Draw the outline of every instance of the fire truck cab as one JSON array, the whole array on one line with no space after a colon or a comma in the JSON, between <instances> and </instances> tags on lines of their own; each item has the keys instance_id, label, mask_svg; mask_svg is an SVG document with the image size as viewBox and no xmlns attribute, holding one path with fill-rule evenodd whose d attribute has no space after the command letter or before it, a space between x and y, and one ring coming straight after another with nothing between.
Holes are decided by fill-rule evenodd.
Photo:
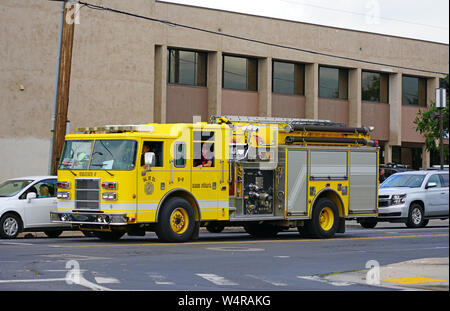
<instances>
[{"instance_id":1,"label":"fire truck cab","mask_svg":"<svg viewBox=\"0 0 450 311\"><path fill-rule=\"evenodd\" d=\"M345 219L376 216L378 209L378 149L370 139L368 127L351 128L344 125L327 121L300 119L224 116L217 116L209 123L150 124L109 126L77 129L79 133L67 135L59 164L57 189L58 211L51 214L52 222L69 223L104 240L118 240L124 235L145 235L145 231L154 231L160 239L170 242L184 242L197 238L201 226L218 233L226 226L242 226L250 235L262 237L274 236L282 230L296 226L303 237L328 238L345 231Z\"/></svg>"}]
</instances>

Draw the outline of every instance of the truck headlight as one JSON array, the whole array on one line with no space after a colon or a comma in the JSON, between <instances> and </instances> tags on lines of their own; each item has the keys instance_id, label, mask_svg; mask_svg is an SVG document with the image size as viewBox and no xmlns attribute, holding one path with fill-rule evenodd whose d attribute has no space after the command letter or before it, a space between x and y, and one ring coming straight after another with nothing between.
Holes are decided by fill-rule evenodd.
<instances>
[{"instance_id":1,"label":"truck headlight","mask_svg":"<svg viewBox=\"0 0 450 311\"><path fill-rule=\"evenodd\" d=\"M57 193L57 197L58 199L62 199L69 200L70 198L70 192L64 192L58 191Z\"/></svg>"},{"instance_id":2,"label":"truck headlight","mask_svg":"<svg viewBox=\"0 0 450 311\"><path fill-rule=\"evenodd\" d=\"M102 199L105 200L113 201L117 200L117 193L115 192L104 192L102 195Z\"/></svg>"},{"instance_id":3,"label":"truck headlight","mask_svg":"<svg viewBox=\"0 0 450 311\"><path fill-rule=\"evenodd\" d=\"M400 194L398 195L393 195L391 200L392 204L391 202L392 205L397 205L405 203L407 194Z\"/></svg>"}]
</instances>

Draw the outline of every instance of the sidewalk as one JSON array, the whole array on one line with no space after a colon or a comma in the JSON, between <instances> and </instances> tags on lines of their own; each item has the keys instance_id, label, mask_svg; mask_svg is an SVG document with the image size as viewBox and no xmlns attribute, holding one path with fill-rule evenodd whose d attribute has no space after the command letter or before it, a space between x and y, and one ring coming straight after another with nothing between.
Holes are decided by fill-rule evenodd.
<instances>
[{"instance_id":1,"label":"sidewalk","mask_svg":"<svg viewBox=\"0 0 450 311\"><path fill-rule=\"evenodd\" d=\"M324 278L330 281L358 283L361 284L368 284L367 279L372 285L395 289L412 290L449 291L449 257L443 258L432 258L418 259L381 266L378 268L365 269L357 271L352 271L339 273L326 276Z\"/></svg>"}]
</instances>

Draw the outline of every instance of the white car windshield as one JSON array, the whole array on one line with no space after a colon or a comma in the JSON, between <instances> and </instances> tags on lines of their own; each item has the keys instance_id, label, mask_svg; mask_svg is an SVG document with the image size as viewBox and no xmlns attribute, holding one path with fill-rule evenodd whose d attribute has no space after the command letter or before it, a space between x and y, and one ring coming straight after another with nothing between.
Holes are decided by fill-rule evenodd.
<instances>
[{"instance_id":1,"label":"white car windshield","mask_svg":"<svg viewBox=\"0 0 450 311\"><path fill-rule=\"evenodd\" d=\"M31 183L34 181L32 180L8 180L0 184L0 197L10 197L15 195Z\"/></svg>"},{"instance_id":2,"label":"white car windshield","mask_svg":"<svg viewBox=\"0 0 450 311\"><path fill-rule=\"evenodd\" d=\"M385 182L384 181L380 187L381 188L393 188L400 187L417 188L421 187L423 181L425 177L425 175L404 174L394 174L389 177Z\"/></svg>"}]
</instances>

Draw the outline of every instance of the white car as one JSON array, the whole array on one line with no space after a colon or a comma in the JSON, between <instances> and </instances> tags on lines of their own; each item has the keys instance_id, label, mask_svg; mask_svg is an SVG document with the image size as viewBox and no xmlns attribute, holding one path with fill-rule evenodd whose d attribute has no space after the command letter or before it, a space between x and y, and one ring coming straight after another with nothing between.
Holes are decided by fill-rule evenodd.
<instances>
[{"instance_id":1,"label":"white car","mask_svg":"<svg viewBox=\"0 0 450 311\"><path fill-rule=\"evenodd\" d=\"M10 179L0 183L0 238L12 239L17 237L20 232L33 231L42 231L49 237L57 237L65 230L70 230L71 226L52 223L50 219L50 212L57 210L56 186L57 176L30 176L25 177Z\"/></svg>"},{"instance_id":2,"label":"white car","mask_svg":"<svg viewBox=\"0 0 450 311\"><path fill-rule=\"evenodd\" d=\"M449 219L449 172L444 170L425 170L423 171L410 171L399 173L392 175L381 184L378 195L379 201L378 218L371 218L358 220L363 227L368 228L374 228L378 222L386 221L390 222L405 223L407 227L414 228L425 227L430 219L436 218L441 219Z\"/></svg>"}]
</instances>

